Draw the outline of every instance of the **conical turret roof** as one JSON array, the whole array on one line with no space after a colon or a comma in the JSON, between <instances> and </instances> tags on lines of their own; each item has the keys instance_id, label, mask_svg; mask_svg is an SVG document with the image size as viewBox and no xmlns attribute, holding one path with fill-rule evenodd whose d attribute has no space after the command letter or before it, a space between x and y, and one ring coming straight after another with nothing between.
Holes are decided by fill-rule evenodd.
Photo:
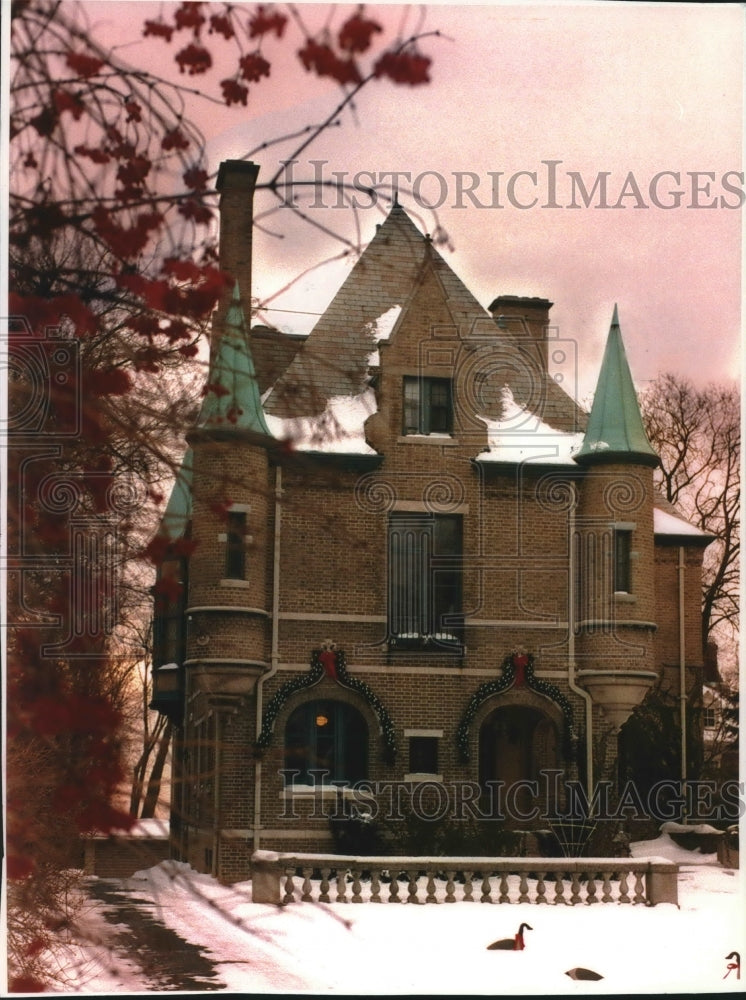
<instances>
[{"instance_id":1,"label":"conical turret roof","mask_svg":"<svg viewBox=\"0 0 746 1000\"><path fill-rule=\"evenodd\" d=\"M158 535L170 542L174 542L185 536L192 514L193 453L190 447L186 452L172 488L171 494L159 526Z\"/></svg>"},{"instance_id":2,"label":"conical turret roof","mask_svg":"<svg viewBox=\"0 0 746 1000\"><path fill-rule=\"evenodd\" d=\"M574 457L581 464L616 461L632 462L653 466L657 465L659 460L647 437L622 338L616 304L614 312L586 432L582 446Z\"/></svg>"},{"instance_id":3,"label":"conical turret roof","mask_svg":"<svg viewBox=\"0 0 746 1000\"><path fill-rule=\"evenodd\" d=\"M231 301L223 321L218 324L204 400L196 423L199 428L217 428L247 430L271 437L266 422L250 347L248 330L241 301L239 286L236 282Z\"/></svg>"}]
</instances>

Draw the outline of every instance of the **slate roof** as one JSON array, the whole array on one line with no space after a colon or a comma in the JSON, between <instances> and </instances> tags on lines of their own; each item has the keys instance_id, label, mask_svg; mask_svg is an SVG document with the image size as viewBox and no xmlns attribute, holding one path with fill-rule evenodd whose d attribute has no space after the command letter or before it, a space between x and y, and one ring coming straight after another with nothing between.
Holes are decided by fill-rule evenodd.
<instances>
[{"instance_id":1,"label":"slate roof","mask_svg":"<svg viewBox=\"0 0 746 1000\"><path fill-rule=\"evenodd\" d=\"M427 277L434 274L445 298L450 322L461 341L487 330L492 338L501 337L501 346L524 356L526 342L509 331L496 332L495 320L481 305L400 205L395 204L326 310L264 402L266 413L281 417L308 416L322 412L330 398L360 395L369 385L369 358L376 345L373 333L376 320L395 306L403 307L399 322L404 322L408 306ZM543 420L566 433L584 429L587 413L545 372L533 371L522 380L514 371L511 386L515 400L524 405L540 397ZM537 395L537 378L541 385Z\"/></svg>"}]
</instances>

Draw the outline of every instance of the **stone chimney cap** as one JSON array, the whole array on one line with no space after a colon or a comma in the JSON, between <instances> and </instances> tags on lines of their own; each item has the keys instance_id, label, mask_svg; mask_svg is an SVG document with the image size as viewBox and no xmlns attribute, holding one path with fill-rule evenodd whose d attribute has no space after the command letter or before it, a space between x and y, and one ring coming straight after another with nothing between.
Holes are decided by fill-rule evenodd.
<instances>
[{"instance_id":1,"label":"stone chimney cap","mask_svg":"<svg viewBox=\"0 0 746 1000\"><path fill-rule=\"evenodd\" d=\"M253 187L259 172L259 165L252 161L248 161L231 159L222 161L219 167L216 185L216 190L221 191L229 177L236 179L239 177Z\"/></svg>"},{"instance_id":2,"label":"stone chimney cap","mask_svg":"<svg viewBox=\"0 0 746 1000\"><path fill-rule=\"evenodd\" d=\"M492 302L488 308L490 312L494 312L500 309L509 308L526 309L539 309L548 311L552 307L554 303L545 298L503 295L498 297Z\"/></svg>"}]
</instances>

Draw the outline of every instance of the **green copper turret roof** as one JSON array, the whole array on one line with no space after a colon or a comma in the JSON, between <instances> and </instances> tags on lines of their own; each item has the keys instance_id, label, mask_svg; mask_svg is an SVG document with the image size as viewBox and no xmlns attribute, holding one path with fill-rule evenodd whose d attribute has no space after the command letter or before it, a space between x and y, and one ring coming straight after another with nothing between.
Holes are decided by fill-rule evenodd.
<instances>
[{"instance_id":1,"label":"green copper turret roof","mask_svg":"<svg viewBox=\"0 0 746 1000\"><path fill-rule=\"evenodd\" d=\"M192 515L193 452L190 447L186 452L180 468L175 479L170 497L162 518L158 534L172 542L176 541L184 536Z\"/></svg>"},{"instance_id":2,"label":"green copper turret roof","mask_svg":"<svg viewBox=\"0 0 746 1000\"><path fill-rule=\"evenodd\" d=\"M573 458L580 463L623 461L655 466L659 460L648 439L644 426L621 334L616 304L614 312L586 432L582 446Z\"/></svg>"},{"instance_id":3,"label":"green copper turret roof","mask_svg":"<svg viewBox=\"0 0 746 1000\"><path fill-rule=\"evenodd\" d=\"M223 321L217 327L204 401L197 422L198 427L248 430L271 437L266 422L249 343L249 334L241 301L239 287L236 283L231 301Z\"/></svg>"}]
</instances>

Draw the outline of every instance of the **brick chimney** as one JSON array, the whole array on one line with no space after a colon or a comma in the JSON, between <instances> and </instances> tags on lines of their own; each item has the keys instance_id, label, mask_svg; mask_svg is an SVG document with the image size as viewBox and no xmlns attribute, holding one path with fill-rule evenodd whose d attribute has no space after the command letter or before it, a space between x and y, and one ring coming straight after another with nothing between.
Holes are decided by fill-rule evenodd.
<instances>
[{"instance_id":1,"label":"brick chimney","mask_svg":"<svg viewBox=\"0 0 746 1000\"><path fill-rule=\"evenodd\" d=\"M554 303L546 299L536 297L504 296L497 297L488 307L499 328L507 330L520 341L524 340L526 348L538 361L544 371L548 370L548 351L547 332L549 324L549 311Z\"/></svg>"},{"instance_id":2,"label":"brick chimney","mask_svg":"<svg viewBox=\"0 0 746 1000\"><path fill-rule=\"evenodd\" d=\"M238 281L246 320L250 325L251 315L253 212L253 199L259 167L255 162L236 160L226 160L220 164L216 185L219 194L220 234L219 255L220 267ZM227 301L231 301L232 288L228 292Z\"/></svg>"}]
</instances>

